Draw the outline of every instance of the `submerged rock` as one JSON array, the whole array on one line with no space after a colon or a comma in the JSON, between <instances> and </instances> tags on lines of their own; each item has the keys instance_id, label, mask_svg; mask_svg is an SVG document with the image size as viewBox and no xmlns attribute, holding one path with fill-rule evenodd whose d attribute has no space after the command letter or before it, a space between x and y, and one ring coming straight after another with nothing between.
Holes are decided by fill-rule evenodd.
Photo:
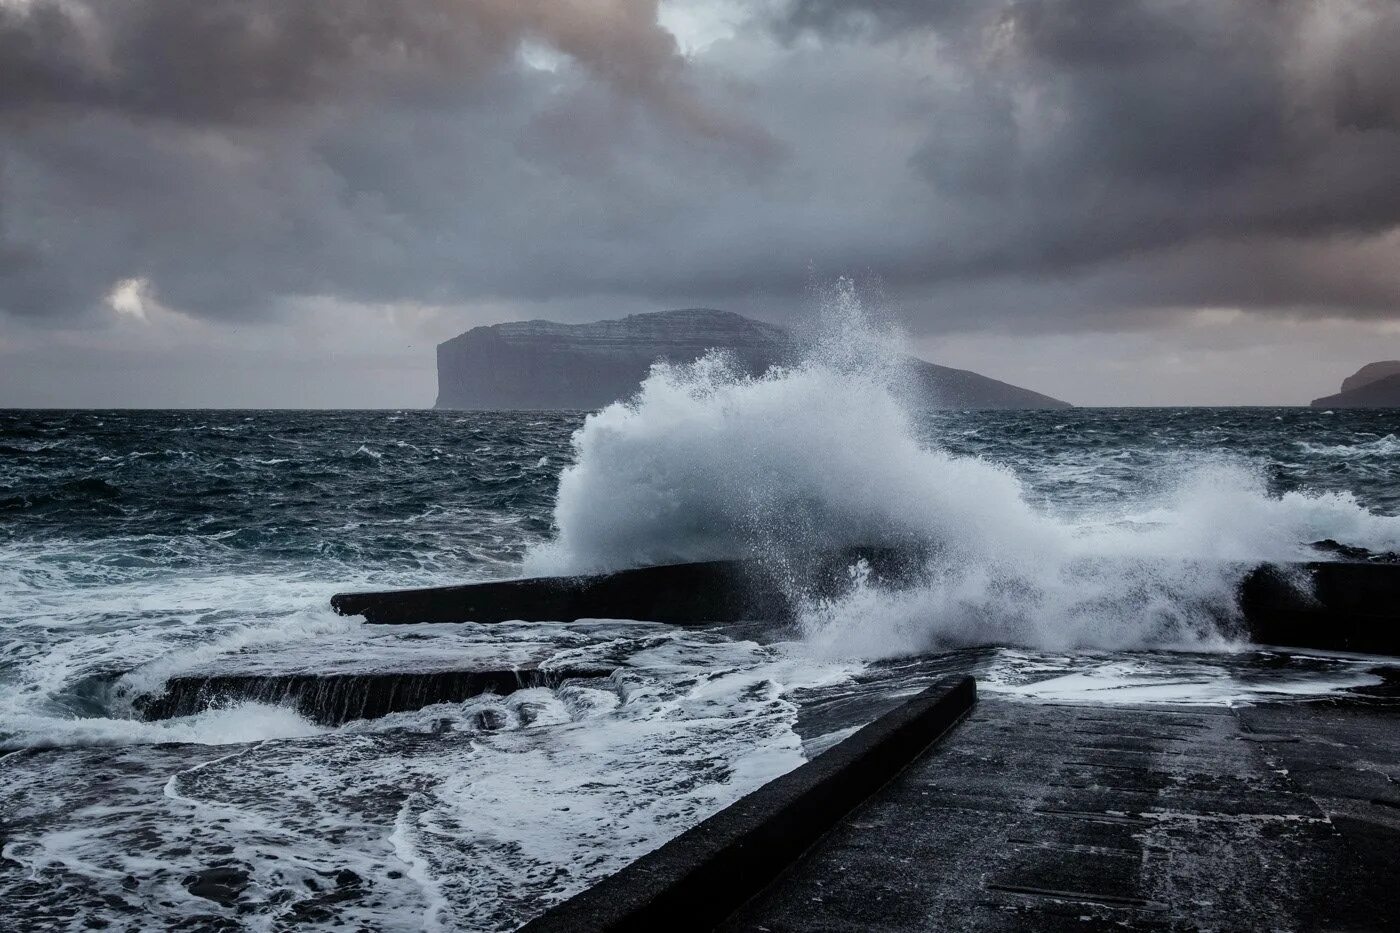
<instances>
[{"instance_id":1,"label":"submerged rock","mask_svg":"<svg viewBox=\"0 0 1400 933\"><path fill-rule=\"evenodd\" d=\"M248 874L245 870L232 866L215 866L185 877L184 885L191 894L227 906L235 904L248 883Z\"/></svg>"}]
</instances>

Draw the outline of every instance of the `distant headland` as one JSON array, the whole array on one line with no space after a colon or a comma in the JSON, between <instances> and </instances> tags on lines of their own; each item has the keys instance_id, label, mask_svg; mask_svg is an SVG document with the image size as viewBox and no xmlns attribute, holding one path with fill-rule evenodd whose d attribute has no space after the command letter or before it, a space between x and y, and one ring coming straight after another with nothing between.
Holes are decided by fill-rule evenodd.
<instances>
[{"instance_id":1,"label":"distant headland","mask_svg":"<svg viewBox=\"0 0 1400 933\"><path fill-rule=\"evenodd\" d=\"M1315 408L1379 408L1400 407L1400 359L1369 363L1343 381L1339 393L1313 400L1311 406Z\"/></svg>"},{"instance_id":2,"label":"distant headland","mask_svg":"<svg viewBox=\"0 0 1400 933\"><path fill-rule=\"evenodd\" d=\"M505 323L474 328L437 346L439 392L435 407L450 409L597 409L634 393L654 361L690 362L712 349L726 349L738 363L754 374L792 358L798 343L788 330L730 312L711 309L679 309L582 324L564 324L540 320ZM925 407L959 409L1056 409L1073 407L1067 402L965 370L949 368L912 357L908 360Z\"/></svg>"}]
</instances>

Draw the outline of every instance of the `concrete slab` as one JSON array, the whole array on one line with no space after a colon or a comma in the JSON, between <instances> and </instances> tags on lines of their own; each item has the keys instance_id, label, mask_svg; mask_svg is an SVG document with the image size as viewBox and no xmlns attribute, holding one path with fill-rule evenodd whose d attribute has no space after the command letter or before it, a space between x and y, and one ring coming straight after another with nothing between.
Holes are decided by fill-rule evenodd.
<instances>
[{"instance_id":1,"label":"concrete slab","mask_svg":"<svg viewBox=\"0 0 1400 933\"><path fill-rule=\"evenodd\" d=\"M588 931L633 931L645 933L661 929L712 929L771 881L829 829L952 728L972 707L977 694L971 677L951 677L934 684L797 769L765 785L589 889L556 906L521 928L523 933L581 933Z\"/></svg>"},{"instance_id":2,"label":"concrete slab","mask_svg":"<svg viewBox=\"0 0 1400 933\"><path fill-rule=\"evenodd\" d=\"M807 597L835 595L850 589L852 563L864 561L876 581L897 586L921 579L922 557L917 550L857 548L841 551L813 553L782 561L728 560L636 568L605 574L496 581L416 590L335 594L330 605L341 615L357 615L374 624L398 624L524 621L568 621L585 618L643 619L681 626L759 620L779 622L793 618L797 593ZM1383 654L1400 653L1400 564L1352 560L1240 567L1239 602L1246 633L1257 644Z\"/></svg>"},{"instance_id":3,"label":"concrete slab","mask_svg":"<svg viewBox=\"0 0 1400 933\"><path fill-rule=\"evenodd\" d=\"M293 708L316 723L332 726L359 719L372 719L442 703L455 703L484 694L504 694L539 686L556 687L569 680L606 678L614 672L613 668L557 667L546 670L533 667L506 669L468 669L422 673L393 671L344 674L239 674L189 675L173 677L164 682L162 693L135 696L132 704L148 721L195 714L221 704L250 701Z\"/></svg>"},{"instance_id":4,"label":"concrete slab","mask_svg":"<svg viewBox=\"0 0 1400 933\"><path fill-rule=\"evenodd\" d=\"M1400 927L1400 784L1400 708L1353 699L1229 709L1053 706L986 698L954 733L844 821L780 879L720 927L728 931L867 930L894 931L1107 930L1380 930Z\"/></svg>"}]
</instances>

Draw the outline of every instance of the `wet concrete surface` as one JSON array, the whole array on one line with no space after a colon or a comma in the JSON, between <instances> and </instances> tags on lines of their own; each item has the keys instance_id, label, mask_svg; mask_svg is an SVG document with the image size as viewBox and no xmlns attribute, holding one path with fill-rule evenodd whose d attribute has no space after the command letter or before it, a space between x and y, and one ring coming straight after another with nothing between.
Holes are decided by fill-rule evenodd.
<instances>
[{"instance_id":1,"label":"wet concrete surface","mask_svg":"<svg viewBox=\"0 0 1400 933\"><path fill-rule=\"evenodd\" d=\"M422 673L398 671L346 674L251 674L189 675L169 678L160 694L137 696L132 703L148 721L192 715L221 704L249 701L288 706L320 725L336 726L352 720L377 718L393 713L420 709L439 703L455 703L487 693L501 695L538 686L556 687L569 680L609 678L614 669L598 667L561 667L544 670L527 667L495 670L453 670Z\"/></svg>"},{"instance_id":2,"label":"wet concrete surface","mask_svg":"<svg viewBox=\"0 0 1400 933\"><path fill-rule=\"evenodd\" d=\"M1324 701L1276 703L1231 707L1042 704L984 696L970 716L941 743L848 817L773 884L723 925L729 931L1374 930L1400 929L1400 706L1393 698L1354 696Z\"/></svg>"},{"instance_id":3,"label":"wet concrete surface","mask_svg":"<svg viewBox=\"0 0 1400 933\"><path fill-rule=\"evenodd\" d=\"M712 929L771 882L827 831L949 732L976 703L975 679L965 675L943 678L800 767L768 783L617 872L528 923L520 933L573 933L595 930L617 933L645 933L664 928Z\"/></svg>"}]
</instances>

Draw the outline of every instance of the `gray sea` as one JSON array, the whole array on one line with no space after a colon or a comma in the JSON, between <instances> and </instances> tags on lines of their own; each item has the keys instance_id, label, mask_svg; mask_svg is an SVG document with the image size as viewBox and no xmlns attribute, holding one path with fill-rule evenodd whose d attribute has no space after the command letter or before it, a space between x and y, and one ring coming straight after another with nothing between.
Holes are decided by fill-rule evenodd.
<instances>
[{"instance_id":1,"label":"gray sea","mask_svg":"<svg viewBox=\"0 0 1400 933\"><path fill-rule=\"evenodd\" d=\"M1310 558L1324 539L1379 554L1400 549L1400 414L1288 409L1094 409L1018 412L907 412L879 384L811 367L760 381L693 369L655 372L635 401L599 412L0 411L0 898L13 929L276 929L311 924L361 929L510 929L817 752L943 671L973 670L985 689L1030 701L1226 703L1367 689L1379 682L1370 659L1324 655L1285 659L1241 644L1233 613L1233 585L1254 562ZM419 586L726 556L767 555L855 543L916 543L931 549L926 581L894 593L852 569L848 596L809 602L797 624L679 631L643 620L374 628L329 612L328 597L339 590ZM603 665L617 673L327 726L278 704L216 700L190 715L148 722L139 704L173 677L224 673L417 672L475 665Z\"/></svg>"}]
</instances>

